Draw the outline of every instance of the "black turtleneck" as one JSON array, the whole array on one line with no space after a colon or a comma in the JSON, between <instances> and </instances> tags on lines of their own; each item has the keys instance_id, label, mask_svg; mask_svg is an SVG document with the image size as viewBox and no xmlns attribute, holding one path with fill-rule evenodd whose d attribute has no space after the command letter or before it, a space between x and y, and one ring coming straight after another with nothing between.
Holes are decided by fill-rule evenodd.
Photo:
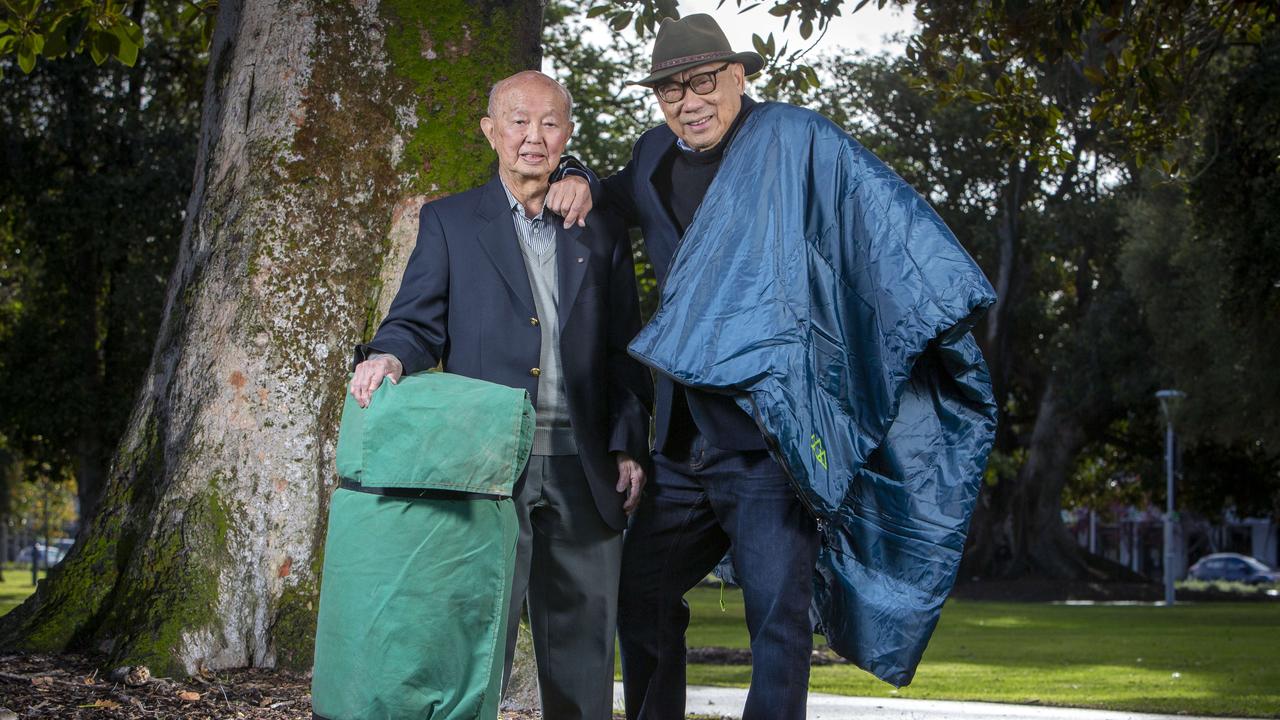
<instances>
[{"instance_id":1,"label":"black turtleneck","mask_svg":"<svg viewBox=\"0 0 1280 720\"><path fill-rule=\"evenodd\" d=\"M723 138L713 147L703 151L688 150L677 145L662 159L654 176L655 185L659 195L676 223L678 233L682 237L704 197L720 166L725 152L742 123L756 103L749 96L743 95L741 109Z\"/></svg>"}]
</instances>

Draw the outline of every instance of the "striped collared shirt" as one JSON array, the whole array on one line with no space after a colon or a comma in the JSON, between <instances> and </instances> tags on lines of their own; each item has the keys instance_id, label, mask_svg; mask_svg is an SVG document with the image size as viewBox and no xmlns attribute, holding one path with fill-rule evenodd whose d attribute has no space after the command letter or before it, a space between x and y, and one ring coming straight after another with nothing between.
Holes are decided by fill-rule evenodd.
<instances>
[{"instance_id":1,"label":"striped collared shirt","mask_svg":"<svg viewBox=\"0 0 1280 720\"><path fill-rule=\"evenodd\" d=\"M504 183L503 188L511 208L514 226L519 239L537 255L542 256L554 245L556 235L554 226L544 207L535 217L529 218L521 204L514 196Z\"/></svg>"}]
</instances>

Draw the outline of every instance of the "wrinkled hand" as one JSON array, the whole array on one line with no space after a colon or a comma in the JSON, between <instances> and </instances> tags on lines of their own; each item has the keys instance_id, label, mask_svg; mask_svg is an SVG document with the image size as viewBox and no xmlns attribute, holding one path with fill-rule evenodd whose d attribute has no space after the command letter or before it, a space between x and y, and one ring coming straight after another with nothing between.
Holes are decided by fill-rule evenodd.
<instances>
[{"instance_id":1,"label":"wrinkled hand","mask_svg":"<svg viewBox=\"0 0 1280 720\"><path fill-rule=\"evenodd\" d=\"M585 228L585 218L593 206L589 182L580 176L568 175L550 186L544 203L546 207L564 218L564 226L567 229L575 223Z\"/></svg>"},{"instance_id":2,"label":"wrinkled hand","mask_svg":"<svg viewBox=\"0 0 1280 720\"><path fill-rule=\"evenodd\" d=\"M618 480L615 490L620 493L627 492L623 507L625 514L630 515L638 506L643 488L646 481L644 472L639 463L626 454L620 452L615 454L618 470Z\"/></svg>"},{"instance_id":3,"label":"wrinkled hand","mask_svg":"<svg viewBox=\"0 0 1280 720\"><path fill-rule=\"evenodd\" d=\"M397 384L403 372L403 367L398 359L390 355L379 355L358 364L355 369L350 387L350 392L362 408L367 408L373 394L381 384L384 377L389 378L393 384Z\"/></svg>"}]
</instances>

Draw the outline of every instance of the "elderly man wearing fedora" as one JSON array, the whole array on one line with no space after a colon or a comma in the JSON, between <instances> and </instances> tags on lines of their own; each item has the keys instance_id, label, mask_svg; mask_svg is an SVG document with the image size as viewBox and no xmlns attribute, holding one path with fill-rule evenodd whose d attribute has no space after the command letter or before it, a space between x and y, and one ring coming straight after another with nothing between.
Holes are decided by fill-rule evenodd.
<instances>
[{"instance_id":1,"label":"elderly man wearing fedora","mask_svg":"<svg viewBox=\"0 0 1280 720\"><path fill-rule=\"evenodd\" d=\"M812 637L811 605L832 649L898 687L910 683L954 580L994 429L995 407L985 364L970 331L995 296L981 271L921 196L839 127L812 111L781 103L756 103L744 94L747 77L763 68L759 54L735 52L712 17L700 14L663 22L655 40L651 73L636 82L652 89L667 122L641 135L624 170L602 181L578 177L552 185L547 205L567 208L588 194L641 230L661 288L661 306L629 346L632 355L657 371L653 477L625 534L618 618L628 720L676 720L684 716L687 606L682 597L729 553L733 563L725 570L742 588L752 652L752 676L743 720L798 720L805 716Z\"/></svg>"},{"instance_id":2,"label":"elderly man wearing fedora","mask_svg":"<svg viewBox=\"0 0 1280 720\"><path fill-rule=\"evenodd\" d=\"M812 597L812 574L819 543L815 522L790 487L785 472L770 456L765 440L755 422L730 396L689 387L659 372L656 379L654 476L624 539L624 568L619 600L619 634L628 718L673 719L684 717L686 631L690 614L683 597L732 549L738 583L743 587L752 652L752 678L745 718L804 718L812 640L808 611ZM757 104L744 94L746 77L761 70L764 59L754 52L735 53L713 17L699 14L664 23L656 38L652 73L636 83L653 87L668 124L647 131L635 144L631 161L621 172L603 181L607 204L632 225L639 225L659 283L665 282L674 254L712 182L735 133ZM556 183L555 190L567 192L570 183Z\"/></svg>"}]
</instances>

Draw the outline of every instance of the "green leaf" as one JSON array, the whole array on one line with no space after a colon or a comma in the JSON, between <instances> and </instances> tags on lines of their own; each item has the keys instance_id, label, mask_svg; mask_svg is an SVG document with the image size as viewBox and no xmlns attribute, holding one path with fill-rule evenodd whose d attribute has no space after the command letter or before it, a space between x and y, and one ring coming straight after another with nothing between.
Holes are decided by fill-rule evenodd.
<instances>
[{"instance_id":1,"label":"green leaf","mask_svg":"<svg viewBox=\"0 0 1280 720\"><path fill-rule=\"evenodd\" d=\"M631 22L633 15L633 11L625 11L614 16L610 24L612 29L615 31L620 31L624 28Z\"/></svg>"},{"instance_id":2,"label":"green leaf","mask_svg":"<svg viewBox=\"0 0 1280 720\"><path fill-rule=\"evenodd\" d=\"M752 34L752 43L755 50L758 54L767 57L766 46L764 40L757 34Z\"/></svg>"},{"instance_id":3,"label":"green leaf","mask_svg":"<svg viewBox=\"0 0 1280 720\"><path fill-rule=\"evenodd\" d=\"M595 18L605 14L610 10L612 6L607 4L593 6L589 9L586 15L589 18Z\"/></svg>"},{"instance_id":4,"label":"green leaf","mask_svg":"<svg viewBox=\"0 0 1280 720\"><path fill-rule=\"evenodd\" d=\"M789 15L792 11L792 10L789 4L778 4L769 9L769 13L777 17L783 17Z\"/></svg>"},{"instance_id":5,"label":"green leaf","mask_svg":"<svg viewBox=\"0 0 1280 720\"><path fill-rule=\"evenodd\" d=\"M801 22L800 33L803 39L807 40L813 34L813 25L811 21L807 19Z\"/></svg>"},{"instance_id":6,"label":"green leaf","mask_svg":"<svg viewBox=\"0 0 1280 720\"><path fill-rule=\"evenodd\" d=\"M110 33L101 31L94 31L89 42L91 56L97 65L101 65L107 58L116 56L120 50L120 46L119 39Z\"/></svg>"},{"instance_id":7,"label":"green leaf","mask_svg":"<svg viewBox=\"0 0 1280 720\"><path fill-rule=\"evenodd\" d=\"M870 2L870 0L860 0L854 8L852 12L855 13L860 10Z\"/></svg>"},{"instance_id":8,"label":"green leaf","mask_svg":"<svg viewBox=\"0 0 1280 720\"><path fill-rule=\"evenodd\" d=\"M122 15L118 20L117 28L123 31L124 37L131 41L135 46L140 47L144 46L144 35L141 27L130 18Z\"/></svg>"},{"instance_id":9,"label":"green leaf","mask_svg":"<svg viewBox=\"0 0 1280 720\"><path fill-rule=\"evenodd\" d=\"M42 53L45 57L50 59L60 57L68 53L70 49L67 40L71 24L68 16L59 20L49 32Z\"/></svg>"},{"instance_id":10,"label":"green leaf","mask_svg":"<svg viewBox=\"0 0 1280 720\"><path fill-rule=\"evenodd\" d=\"M18 39L17 36L11 34L9 35L0 36L0 54L3 54L9 51L16 43Z\"/></svg>"},{"instance_id":11,"label":"green leaf","mask_svg":"<svg viewBox=\"0 0 1280 720\"><path fill-rule=\"evenodd\" d=\"M1106 84L1106 76L1097 68L1093 66L1084 66L1083 73L1088 80L1095 85L1101 86Z\"/></svg>"},{"instance_id":12,"label":"green leaf","mask_svg":"<svg viewBox=\"0 0 1280 720\"><path fill-rule=\"evenodd\" d=\"M119 47L116 56L122 64L132 68L135 64L139 53L139 46L128 36L123 28L116 26L111 29L111 34L116 37Z\"/></svg>"},{"instance_id":13,"label":"green leaf","mask_svg":"<svg viewBox=\"0 0 1280 720\"><path fill-rule=\"evenodd\" d=\"M809 65L803 65L799 67L808 80L811 87L817 88L821 85L815 69Z\"/></svg>"},{"instance_id":14,"label":"green leaf","mask_svg":"<svg viewBox=\"0 0 1280 720\"><path fill-rule=\"evenodd\" d=\"M18 45L17 54L19 66L24 73L30 73L35 66L36 58L32 36L29 35L22 38Z\"/></svg>"},{"instance_id":15,"label":"green leaf","mask_svg":"<svg viewBox=\"0 0 1280 720\"><path fill-rule=\"evenodd\" d=\"M774 36L771 31L767 40L766 44L766 48L768 52L768 57L774 57L776 49Z\"/></svg>"},{"instance_id":16,"label":"green leaf","mask_svg":"<svg viewBox=\"0 0 1280 720\"><path fill-rule=\"evenodd\" d=\"M737 14L741 15L750 11L758 7L764 3L762 2L757 2L753 4L739 10Z\"/></svg>"}]
</instances>

